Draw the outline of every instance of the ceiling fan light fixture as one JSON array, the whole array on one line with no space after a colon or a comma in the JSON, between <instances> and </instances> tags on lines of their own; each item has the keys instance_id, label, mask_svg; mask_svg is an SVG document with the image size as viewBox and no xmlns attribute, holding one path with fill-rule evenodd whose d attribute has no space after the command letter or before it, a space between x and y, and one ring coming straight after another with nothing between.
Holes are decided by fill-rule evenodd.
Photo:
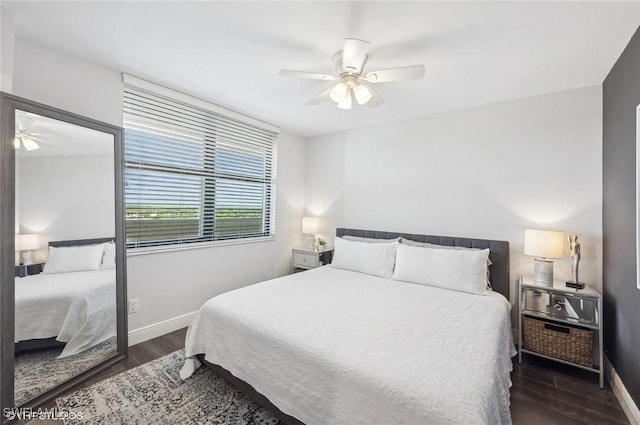
<instances>
[{"instance_id":1,"label":"ceiling fan light fixture","mask_svg":"<svg viewBox=\"0 0 640 425\"><path fill-rule=\"evenodd\" d=\"M353 102L352 95L358 104L373 107L380 105L385 101L371 88L371 84L385 83L408 80L418 80L424 78L425 72L425 65L414 65L374 70L373 71L365 70L369 58L368 54L369 42L360 39L350 38L345 38L342 50L335 53L331 58L334 65L334 75L315 72L282 69L279 75L311 79L316 79L336 81L336 85L327 88L320 94L306 102L309 105L316 105L329 98L337 104L340 109L351 109ZM358 84L364 81L367 85Z\"/></svg>"},{"instance_id":2,"label":"ceiling fan light fixture","mask_svg":"<svg viewBox=\"0 0 640 425\"><path fill-rule=\"evenodd\" d=\"M344 100L347 96L348 87L347 86L344 82L340 82L334 86L330 93L330 97L334 102L339 103Z\"/></svg>"},{"instance_id":3,"label":"ceiling fan light fixture","mask_svg":"<svg viewBox=\"0 0 640 425\"><path fill-rule=\"evenodd\" d=\"M22 137L22 141L23 145L27 151L32 151L37 149L40 147L35 141L31 139L26 137Z\"/></svg>"},{"instance_id":4,"label":"ceiling fan light fixture","mask_svg":"<svg viewBox=\"0 0 640 425\"><path fill-rule=\"evenodd\" d=\"M17 150L21 149L20 148L20 140L19 136L16 136L15 140L14 138L14 148Z\"/></svg>"},{"instance_id":5,"label":"ceiling fan light fixture","mask_svg":"<svg viewBox=\"0 0 640 425\"><path fill-rule=\"evenodd\" d=\"M339 102L337 106L339 109L350 110L352 106L351 88L347 88L346 94L344 98Z\"/></svg>"},{"instance_id":6,"label":"ceiling fan light fixture","mask_svg":"<svg viewBox=\"0 0 640 425\"><path fill-rule=\"evenodd\" d=\"M363 105L370 101L373 95L370 89L364 85L360 84L355 86L353 90L354 96L359 105Z\"/></svg>"}]
</instances>

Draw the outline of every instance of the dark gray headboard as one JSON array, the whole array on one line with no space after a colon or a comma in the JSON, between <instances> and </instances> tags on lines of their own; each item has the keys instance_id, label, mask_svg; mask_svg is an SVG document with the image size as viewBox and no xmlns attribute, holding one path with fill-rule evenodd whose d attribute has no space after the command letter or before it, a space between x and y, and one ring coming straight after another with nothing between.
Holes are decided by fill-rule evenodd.
<instances>
[{"instance_id":1,"label":"dark gray headboard","mask_svg":"<svg viewBox=\"0 0 640 425\"><path fill-rule=\"evenodd\" d=\"M54 241L50 241L47 245L54 247L66 247L73 246L90 245L94 245L107 242L111 242L115 240L115 238L112 237L108 238L102 238L86 239L76 240Z\"/></svg>"},{"instance_id":2,"label":"dark gray headboard","mask_svg":"<svg viewBox=\"0 0 640 425\"><path fill-rule=\"evenodd\" d=\"M336 228L336 235L338 237L346 235L379 239L392 239L401 237L419 242L424 242L441 245L484 249L489 248L490 250L489 258L492 263L490 270L491 282L493 290L502 294L509 300L510 292L510 259L509 242L505 241L500 241L480 239L413 234L382 231L376 231L341 228Z\"/></svg>"}]
</instances>

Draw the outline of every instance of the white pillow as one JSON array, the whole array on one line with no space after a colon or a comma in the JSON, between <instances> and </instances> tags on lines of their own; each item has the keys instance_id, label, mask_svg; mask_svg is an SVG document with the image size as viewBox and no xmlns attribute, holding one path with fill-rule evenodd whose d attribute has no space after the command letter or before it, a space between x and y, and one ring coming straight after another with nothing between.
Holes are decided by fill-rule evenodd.
<instances>
[{"instance_id":1,"label":"white pillow","mask_svg":"<svg viewBox=\"0 0 640 425\"><path fill-rule=\"evenodd\" d=\"M396 248L399 242L373 243L357 241L352 241L337 237L334 243L334 256L332 260L331 266L335 267L388 278L392 278L396 254Z\"/></svg>"},{"instance_id":2,"label":"white pillow","mask_svg":"<svg viewBox=\"0 0 640 425\"><path fill-rule=\"evenodd\" d=\"M101 265L104 252L104 244L92 245L64 247L49 247L48 257L44 267L43 274L49 274L83 271L94 270L99 270Z\"/></svg>"},{"instance_id":3,"label":"white pillow","mask_svg":"<svg viewBox=\"0 0 640 425\"><path fill-rule=\"evenodd\" d=\"M346 240L373 243L379 243L400 242L402 238L398 237L393 239L381 239L362 237L346 235L340 237Z\"/></svg>"},{"instance_id":4,"label":"white pillow","mask_svg":"<svg viewBox=\"0 0 640 425\"><path fill-rule=\"evenodd\" d=\"M100 269L111 269L115 268L116 253L115 242L108 242L103 244L104 246L104 252Z\"/></svg>"},{"instance_id":5,"label":"white pillow","mask_svg":"<svg viewBox=\"0 0 640 425\"><path fill-rule=\"evenodd\" d=\"M401 238L400 243L411 246L424 247L439 249L465 250L472 250L477 251L482 249L476 248L459 246L441 245L424 242L419 242L404 238ZM490 259L487 259L489 266L493 264Z\"/></svg>"},{"instance_id":6,"label":"white pillow","mask_svg":"<svg viewBox=\"0 0 640 425\"><path fill-rule=\"evenodd\" d=\"M481 250L456 250L411 246L404 244L398 244L395 269L393 279L481 295L488 293L486 280L489 249Z\"/></svg>"},{"instance_id":7,"label":"white pillow","mask_svg":"<svg viewBox=\"0 0 640 425\"><path fill-rule=\"evenodd\" d=\"M419 242L404 238L401 238L400 243L411 246L422 247L437 249L467 250L477 251L482 250L479 248L475 248L459 246L440 245L424 242ZM491 289L490 269L487 267L486 283L488 289ZM491 260L487 257L487 266L491 266L493 264Z\"/></svg>"}]
</instances>

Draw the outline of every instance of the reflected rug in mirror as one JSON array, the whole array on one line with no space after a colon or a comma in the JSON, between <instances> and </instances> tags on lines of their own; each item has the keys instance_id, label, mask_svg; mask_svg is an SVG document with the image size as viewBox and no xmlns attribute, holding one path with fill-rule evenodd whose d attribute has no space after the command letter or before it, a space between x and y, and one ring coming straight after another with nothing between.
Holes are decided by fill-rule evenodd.
<instances>
[{"instance_id":1,"label":"reflected rug in mirror","mask_svg":"<svg viewBox=\"0 0 640 425\"><path fill-rule=\"evenodd\" d=\"M14 394L16 406L22 404L38 395L72 378L113 356L117 350L117 339L113 337L101 343L69 357L57 358L63 350L62 346L53 348L28 351L15 355L15 369Z\"/></svg>"},{"instance_id":2,"label":"reflected rug in mirror","mask_svg":"<svg viewBox=\"0 0 640 425\"><path fill-rule=\"evenodd\" d=\"M241 392L221 377L206 367L201 367L188 380L182 381L178 375L184 361L184 350L179 350L170 354L117 375L56 400L59 412L72 412L83 419L67 419L64 424L95 424L114 425L127 424L136 425L159 424L269 425L284 425L273 414Z\"/></svg>"}]
</instances>

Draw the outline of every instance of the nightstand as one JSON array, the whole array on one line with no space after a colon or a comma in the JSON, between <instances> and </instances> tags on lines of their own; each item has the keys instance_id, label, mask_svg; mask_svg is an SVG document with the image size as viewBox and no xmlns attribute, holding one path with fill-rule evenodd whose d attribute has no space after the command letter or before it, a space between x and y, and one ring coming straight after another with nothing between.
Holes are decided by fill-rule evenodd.
<instances>
[{"instance_id":1,"label":"nightstand","mask_svg":"<svg viewBox=\"0 0 640 425\"><path fill-rule=\"evenodd\" d=\"M29 265L23 265L15 266L15 277L24 277L41 273L44 267L44 263L37 263Z\"/></svg>"},{"instance_id":2,"label":"nightstand","mask_svg":"<svg viewBox=\"0 0 640 425\"><path fill-rule=\"evenodd\" d=\"M291 269L291 273L316 268L323 265L331 263L334 249L330 249L319 252L294 249L292 250Z\"/></svg>"},{"instance_id":3,"label":"nightstand","mask_svg":"<svg viewBox=\"0 0 640 425\"><path fill-rule=\"evenodd\" d=\"M589 285L581 290L566 287L565 281L555 280L552 286L546 286L535 283L533 277L521 276L519 282L519 296L518 300L519 314L519 363L522 363L522 352L567 364L599 374L599 384L602 389L604 384L603 363L602 300L601 294Z\"/></svg>"}]
</instances>

